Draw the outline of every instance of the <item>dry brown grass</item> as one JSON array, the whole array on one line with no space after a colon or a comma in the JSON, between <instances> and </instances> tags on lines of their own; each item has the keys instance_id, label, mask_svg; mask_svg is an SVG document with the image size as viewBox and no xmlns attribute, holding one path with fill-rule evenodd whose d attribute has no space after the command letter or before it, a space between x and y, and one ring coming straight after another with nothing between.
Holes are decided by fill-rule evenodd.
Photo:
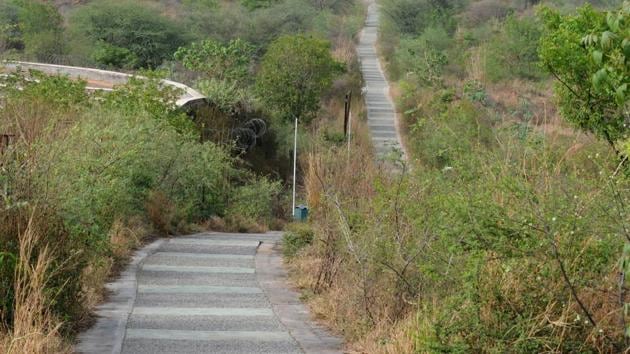
<instances>
[{"instance_id":1,"label":"dry brown grass","mask_svg":"<svg viewBox=\"0 0 630 354\"><path fill-rule=\"evenodd\" d=\"M173 231L173 222L175 214L175 209L173 204L163 192L159 191L152 191L148 196L145 204L148 217L156 232L161 235L167 235Z\"/></svg>"},{"instance_id":2,"label":"dry brown grass","mask_svg":"<svg viewBox=\"0 0 630 354\"><path fill-rule=\"evenodd\" d=\"M114 222L109 232L109 236L110 242L114 256L118 259L125 259L130 256L131 251L135 249L142 244L143 239L150 233L147 227L140 217L135 217L126 222L119 220Z\"/></svg>"},{"instance_id":3,"label":"dry brown grass","mask_svg":"<svg viewBox=\"0 0 630 354\"><path fill-rule=\"evenodd\" d=\"M226 228L224 231L230 232L247 233L264 233L269 230L267 225L251 218L237 215L234 215L226 218Z\"/></svg>"},{"instance_id":4,"label":"dry brown grass","mask_svg":"<svg viewBox=\"0 0 630 354\"><path fill-rule=\"evenodd\" d=\"M113 258L110 257L94 261L84 268L81 274L81 300L86 308L90 310L93 309L104 300L105 288L105 283L112 273L115 264Z\"/></svg>"},{"instance_id":5,"label":"dry brown grass","mask_svg":"<svg viewBox=\"0 0 630 354\"><path fill-rule=\"evenodd\" d=\"M48 246L40 246L41 237L34 228L32 217L27 227L19 238L19 256L16 268L14 315L13 328L5 335L0 343L2 351L6 353L70 353L69 345L62 340L59 331L62 323L52 315L50 308L49 300L45 293L50 273L57 271L52 268L52 255Z\"/></svg>"}]
</instances>

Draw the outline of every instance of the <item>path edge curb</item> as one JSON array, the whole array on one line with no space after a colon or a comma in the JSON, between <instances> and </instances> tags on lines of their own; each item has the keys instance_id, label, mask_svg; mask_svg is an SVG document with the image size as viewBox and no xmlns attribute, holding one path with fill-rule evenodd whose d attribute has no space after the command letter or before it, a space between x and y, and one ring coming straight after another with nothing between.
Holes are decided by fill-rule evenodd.
<instances>
[{"instance_id":1,"label":"path edge curb","mask_svg":"<svg viewBox=\"0 0 630 354\"><path fill-rule=\"evenodd\" d=\"M284 265L281 249L281 240L274 242L263 242L259 247L255 259L255 264L258 283L267 297L277 317L302 350L308 354L342 354L343 340L333 335L325 328L319 325L312 320L310 312L306 306L300 299L300 294L294 290L288 279L288 273Z\"/></svg>"},{"instance_id":2,"label":"path edge curb","mask_svg":"<svg viewBox=\"0 0 630 354\"><path fill-rule=\"evenodd\" d=\"M135 303L137 292L137 273L146 258L156 252L158 248L169 239L161 238L135 251L129 263L121 274L117 276L115 281L110 282L105 285L106 289L111 291L107 301L97 307L95 313L97 320L92 327L78 336L75 348L75 353L104 353L119 354L122 350L128 320ZM104 341L103 337L109 337L112 339Z\"/></svg>"}]
</instances>

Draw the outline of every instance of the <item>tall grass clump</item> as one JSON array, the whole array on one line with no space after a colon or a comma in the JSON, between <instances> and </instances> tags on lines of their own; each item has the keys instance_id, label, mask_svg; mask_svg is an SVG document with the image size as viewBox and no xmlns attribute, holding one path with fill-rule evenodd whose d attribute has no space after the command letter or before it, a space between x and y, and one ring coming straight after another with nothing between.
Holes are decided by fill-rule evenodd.
<instances>
[{"instance_id":1,"label":"tall grass clump","mask_svg":"<svg viewBox=\"0 0 630 354\"><path fill-rule=\"evenodd\" d=\"M52 312L51 300L47 293L50 287L51 274L60 271L59 267L55 269L54 252L50 245L44 243L39 230L35 227L33 217L37 216L37 210L33 210L25 229L20 235L18 241L18 252L15 258L14 270L13 315L13 324L10 332L0 337L0 347L6 353L59 353L70 352L69 347L58 335L62 324Z\"/></svg>"}]
</instances>

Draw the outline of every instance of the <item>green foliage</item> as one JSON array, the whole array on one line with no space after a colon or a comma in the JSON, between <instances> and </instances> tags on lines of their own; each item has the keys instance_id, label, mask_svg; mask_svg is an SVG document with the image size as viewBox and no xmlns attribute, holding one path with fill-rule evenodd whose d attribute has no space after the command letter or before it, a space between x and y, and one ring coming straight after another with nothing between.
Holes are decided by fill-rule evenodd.
<instances>
[{"instance_id":1,"label":"green foliage","mask_svg":"<svg viewBox=\"0 0 630 354\"><path fill-rule=\"evenodd\" d=\"M63 19L54 7L50 4L33 0L8 0L0 2L0 49L22 51L28 56L35 60L46 61L54 60L54 57L63 53L66 45L63 40Z\"/></svg>"},{"instance_id":2,"label":"green foliage","mask_svg":"<svg viewBox=\"0 0 630 354\"><path fill-rule=\"evenodd\" d=\"M207 40L197 43L193 43L190 47L180 48L175 54L175 58L181 62L188 69L198 73L201 77L197 80L196 87L224 112L229 112L240 104L249 100L249 95L247 91L254 52L254 46L240 39L235 39L224 44L214 40Z\"/></svg>"},{"instance_id":3,"label":"green foliage","mask_svg":"<svg viewBox=\"0 0 630 354\"><path fill-rule=\"evenodd\" d=\"M409 134L409 152L415 164L412 172L393 175L368 170L337 177L348 168L337 162L346 153L316 156L326 167L319 174L324 191L315 196L322 198L313 212L314 241L301 255L314 258L298 264L316 265L309 275L322 277L312 290L321 291L332 304L324 310L340 309L334 318L339 329L363 340L377 328L394 320L410 324L383 335L391 344L387 348L411 348L413 352L514 352L518 353L541 352L550 347L562 352L589 351L616 352L625 348L621 319L623 315L618 296L625 291L619 287L618 263L628 238L626 209L630 199L630 185L626 176L613 174L618 164L605 145L596 142L575 148L574 137L548 139L542 132L533 129L523 134L512 127L516 123L494 120L492 109L437 91L429 102L424 101ZM371 174L377 174L370 186L354 187ZM562 324L539 320L544 317L565 319ZM586 312L577 303L570 287L584 304ZM328 289L335 294L342 294L342 299L329 296ZM403 332L406 338L398 342L395 336ZM594 327L586 317L585 312L594 318ZM359 161L358 166L368 166L369 161Z\"/></svg>"},{"instance_id":4,"label":"green foliage","mask_svg":"<svg viewBox=\"0 0 630 354\"><path fill-rule=\"evenodd\" d=\"M198 134L193 123L187 115L178 109L175 103L181 92L177 89L170 86L163 85L160 80L161 76L159 72L145 72L145 77L137 78L130 78L127 84L118 87L115 91L104 96L104 105L113 110L121 111L128 115L139 114L146 113L149 117L166 122L175 128L178 132L193 135Z\"/></svg>"},{"instance_id":5,"label":"green foliage","mask_svg":"<svg viewBox=\"0 0 630 354\"><path fill-rule=\"evenodd\" d=\"M24 45L22 41L21 34L19 31L18 22L18 16L17 14L18 10L16 6L7 2L0 2L0 50L5 51L15 49L22 49Z\"/></svg>"},{"instance_id":6,"label":"green foliage","mask_svg":"<svg viewBox=\"0 0 630 354\"><path fill-rule=\"evenodd\" d=\"M469 80L464 83L463 92L465 97L474 102L479 102L483 104L487 103L488 96L483 85L479 81L475 80Z\"/></svg>"},{"instance_id":7,"label":"green foliage","mask_svg":"<svg viewBox=\"0 0 630 354\"><path fill-rule=\"evenodd\" d=\"M285 257L292 258L296 256L298 252L313 242L315 234L313 228L309 224L303 223L293 223L286 226L284 235L283 236L283 253Z\"/></svg>"},{"instance_id":8,"label":"green foliage","mask_svg":"<svg viewBox=\"0 0 630 354\"><path fill-rule=\"evenodd\" d=\"M313 20L317 15L316 11L311 4L304 0L284 0L277 3L273 6L262 8L251 15L251 18L245 19L247 26L243 34L243 38L256 45L265 46L285 35L291 35L308 32L313 27Z\"/></svg>"},{"instance_id":9,"label":"green foliage","mask_svg":"<svg viewBox=\"0 0 630 354\"><path fill-rule=\"evenodd\" d=\"M347 141L345 134L341 131L330 131L326 129L326 130L323 131L323 139L328 142L338 145L342 144Z\"/></svg>"},{"instance_id":10,"label":"green foliage","mask_svg":"<svg viewBox=\"0 0 630 354\"><path fill-rule=\"evenodd\" d=\"M502 25L499 30L491 39L485 48L486 58L486 66L485 71L489 79L494 82L512 78L519 78L535 80L541 78L542 74L539 67L538 46L541 34L541 27L534 17L525 17L519 18L515 16L509 16Z\"/></svg>"},{"instance_id":11,"label":"green foliage","mask_svg":"<svg viewBox=\"0 0 630 354\"><path fill-rule=\"evenodd\" d=\"M64 139L51 145L47 152L50 165L45 167L49 171L42 183L56 192L67 225L76 232L92 235L93 242L106 242L102 238L116 220L143 215L145 201L152 190L164 191L170 200L175 203L180 218L189 221L197 220L201 217L223 212L221 203L227 190L222 176L229 170L229 160L225 152L210 143L198 144L194 138L179 134L165 122L160 122L146 113L126 115L112 110L96 110L83 117ZM198 215L199 206L204 207L206 215ZM203 199L208 205L200 205Z\"/></svg>"},{"instance_id":12,"label":"green foliage","mask_svg":"<svg viewBox=\"0 0 630 354\"><path fill-rule=\"evenodd\" d=\"M447 51L451 43L451 39L448 33L442 27L430 27L425 30L421 36L413 38L403 38L400 43L395 58L396 67L402 74L406 74L408 81L412 75L421 85L437 86L441 85L444 67L448 62L448 56Z\"/></svg>"},{"instance_id":13,"label":"green foliage","mask_svg":"<svg viewBox=\"0 0 630 354\"><path fill-rule=\"evenodd\" d=\"M627 67L630 62L630 20L630 3L625 2L621 9L608 13L598 11L587 5L578 10L578 14L563 16L548 8L543 8L539 13L545 25L545 29L540 48L540 56L543 64L558 80L556 91L561 112L566 119L585 131L594 133L614 146L618 141L627 139L630 128L628 124L628 85L630 85L630 74Z\"/></svg>"},{"instance_id":14,"label":"green foliage","mask_svg":"<svg viewBox=\"0 0 630 354\"><path fill-rule=\"evenodd\" d=\"M100 42L96 47L92 53L92 57L96 62L108 67L123 68L132 68L137 67L139 59L138 56L129 49L112 45L106 42Z\"/></svg>"},{"instance_id":15,"label":"green foliage","mask_svg":"<svg viewBox=\"0 0 630 354\"><path fill-rule=\"evenodd\" d=\"M230 202L226 213L234 217L239 217L258 221L256 222L268 223L271 219L273 215L273 201L281 191L281 184L277 181L273 181L266 178L257 178L251 183L235 188L230 196Z\"/></svg>"},{"instance_id":16,"label":"green foliage","mask_svg":"<svg viewBox=\"0 0 630 354\"><path fill-rule=\"evenodd\" d=\"M2 79L0 82L5 85L7 94L12 98L27 101L40 102L47 105L52 105L54 109L62 111L75 110L84 105L88 106L88 95L86 92L86 83L82 81L72 81L65 77L57 76L49 76L43 73L36 71L30 71L29 75L29 79L20 75L10 75ZM32 84L33 79L37 81L37 85Z\"/></svg>"},{"instance_id":17,"label":"green foliage","mask_svg":"<svg viewBox=\"0 0 630 354\"><path fill-rule=\"evenodd\" d=\"M472 151L479 149L485 150L491 145L492 139L491 123L482 117L470 102L460 102L462 103L449 105L445 111L435 118L427 117L419 120L411 127L415 137L413 145L417 155L428 165L441 169L451 169L462 164L462 158L467 156Z\"/></svg>"},{"instance_id":18,"label":"green foliage","mask_svg":"<svg viewBox=\"0 0 630 354\"><path fill-rule=\"evenodd\" d=\"M261 100L270 111L277 112L283 120L290 121L295 117L309 121L313 118L319 109L320 96L330 87L335 74L342 70L341 64L336 62L330 54L330 42L301 35L294 36L283 36L279 38L270 45L263 59L256 83L256 90Z\"/></svg>"},{"instance_id":19,"label":"green foliage","mask_svg":"<svg viewBox=\"0 0 630 354\"><path fill-rule=\"evenodd\" d=\"M213 79L206 80L202 79L196 82L197 89L205 95L208 99L211 102L224 112L231 112L237 109L241 104L250 103L252 98L247 88L240 87L238 83Z\"/></svg>"},{"instance_id":20,"label":"green foliage","mask_svg":"<svg viewBox=\"0 0 630 354\"><path fill-rule=\"evenodd\" d=\"M70 31L78 38L83 37L93 45L91 53L92 58L102 65L126 68L156 68L165 60L171 58L173 53L181 46L185 44L186 34L178 24L161 15L157 10L135 2L127 1L98 1L79 8L72 14Z\"/></svg>"},{"instance_id":21,"label":"green foliage","mask_svg":"<svg viewBox=\"0 0 630 354\"><path fill-rule=\"evenodd\" d=\"M187 24L197 38L213 38L225 43L233 39L240 39L248 42L259 48L263 48L281 35L307 32L313 29L313 19L317 17L317 11L310 2L303 0L266 1L266 5L253 9L249 9L237 1L222 4L218 10L196 10L192 7L185 17Z\"/></svg>"},{"instance_id":22,"label":"green foliage","mask_svg":"<svg viewBox=\"0 0 630 354\"><path fill-rule=\"evenodd\" d=\"M216 8L218 4L216 0L182 0L182 4L187 7L195 9L197 11L206 11L211 10Z\"/></svg>"},{"instance_id":23,"label":"green foliage","mask_svg":"<svg viewBox=\"0 0 630 354\"><path fill-rule=\"evenodd\" d=\"M252 58L254 49L252 45L240 39L235 39L223 44L215 40L206 40L201 42L195 43L188 47L180 48L175 54L175 58L180 61L186 68L203 74L205 78L235 82L242 82L249 76Z\"/></svg>"},{"instance_id":24,"label":"green foliage","mask_svg":"<svg viewBox=\"0 0 630 354\"><path fill-rule=\"evenodd\" d=\"M455 22L450 13L459 6L456 1L444 0L387 0L382 2L382 10L388 21L394 25L397 32L403 35L421 35L427 27L440 26L446 29L450 32L454 29Z\"/></svg>"},{"instance_id":25,"label":"green foliage","mask_svg":"<svg viewBox=\"0 0 630 354\"><path fill-rule=\"evenodd\" d=\"M118 256L111 234L118 224L138 220L151 224L158 231L177 230L178 225L203 221L213 216L229 216L233 212L265 223L272 218L274 201L280 189L280 183L239 171L227 150L210 142L200 143L198 134L191 133L189 118L176 111L172 102L177 93L163 87L153 73L146 73L152 78L136 79L106 95L87 96L83 82L75 82L63 77L48 77L34 73L35 80L27 80L18 76L3 77L2 94L7 99L0 108L0 128L19 134L9 151L0 155L2 189L0 193L0 272L3 276L0 288L3 326L11 326L11 312L4 313L4 308L12 306L12 277L3 277L11 271L11 254L16 254L17 240L31 214L32 206L38 206L35 216L37 227L45 236L39 248L49 244L54 251L54 272L46 289L54 314L73 326L84 313L84 272L89 265L104 263L111 257ZM161 219L155 215L156 210L170 214Z\"/></svg>"}]
</instances>

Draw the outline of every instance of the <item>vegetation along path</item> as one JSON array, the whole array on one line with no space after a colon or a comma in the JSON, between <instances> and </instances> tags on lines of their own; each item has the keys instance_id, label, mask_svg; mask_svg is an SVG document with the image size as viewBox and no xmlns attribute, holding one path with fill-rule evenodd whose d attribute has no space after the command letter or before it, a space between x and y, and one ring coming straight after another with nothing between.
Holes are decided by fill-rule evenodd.
<instances>
[{"instance_id":1,"label":"vegetation along path","mask_svg":"<svg viewBox=\"0 0 630 354\"><path fill-rule=\"evenodd\" d=\"M368 8L368 13L366 23L362 32L358 48L358 53L361 64L361 69L365 83L365 100L367 108L368 122L372 140L378 157L385 157L393 151L399 151L405 158L406 156L399 131L396 115L396 110L389 92L389 85L385 77L375 46L377 41L378 31L379 9L377 4L371 2Z\"/></svg>"},{"instance_id":2,"label":"vegetation along path","mask_svg":"<svg viewBox=\"0 0 630 354\"><path fill-rule=\"evenodd\" d=\"M113 294L108 302L99 307L97 324L80 336L77 351L86 353L338 353L341 342L309 320L308 311L300 301L296 292L289 290L278 246L282 233L247 234L204 233L184 237L159 240L138 251L127 269L117 281L108 285Z\"/></svg>"}]
</instances>

